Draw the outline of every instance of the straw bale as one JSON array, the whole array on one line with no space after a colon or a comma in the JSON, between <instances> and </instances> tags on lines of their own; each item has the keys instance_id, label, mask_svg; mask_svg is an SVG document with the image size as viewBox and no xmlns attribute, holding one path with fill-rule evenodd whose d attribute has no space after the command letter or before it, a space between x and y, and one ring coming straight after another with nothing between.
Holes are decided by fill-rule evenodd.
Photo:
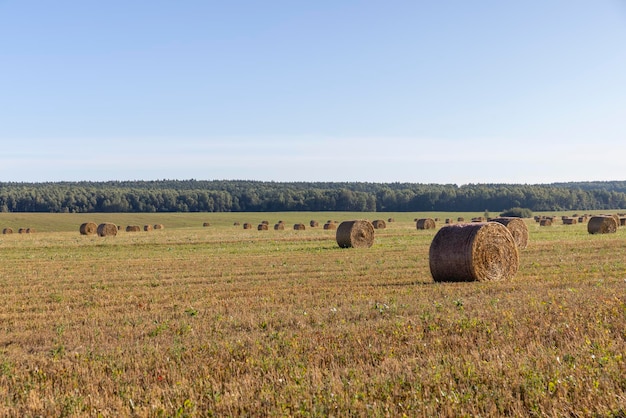
<instances>
[{"instance_id":1,"label":"straw bale","mask_svg":"<svg viewBox=\"0 0 626 418\"><path fill-rule=\"evenodd\" d=\"M395 219L391 217L389 218L388 219L389 224L390 223L395 222Z\"/></svg>"},{"instance_id":2,"label":"straw bale","mask_svg":"<svg viewBox=\"0 0 626 418\"><path fill-rule=\"evenodd\" d=\"M612 216L598 215L600 216L592 216L589 220L587 226L588 233L593 234L598 234L615 233L618 228L618 224L614 217Z\"/></svg>"},{"instance_id":3,"label":"straw bale","mask_svg":"<svg viewBox=\"0 0 626 418\"><path fill-rule=\"evenodd\" d=\"M141 230L140 226L136 225L128 225L126 228L126 232L137 232L141 231Z\"/></svg>"},{"instance_id":4,"label":"straw bale","mask_svg":"<svg viewBox=\"0 0 626 418\"><path fill-rule=\"evenodd\" d=\"M143 229L145 230L143 231L149 232L147 231L151 231L153 230L153 226L151 225L144 225Z\"/></svg>"},{"instance_id":5,"label":"straw bale","mask_svg":"<svg viewBox=\"0 0 626 418\"><path fill-rule=\"evenodd\" d=\"M311 220L309 224L310 224L310 227L318 227L319 225L318 221L312 220Z\"/></svg>"},{"instance_id":6,"label":"straw bale","mask_svg":"<svg viewBox=\"0 0 626 418\"><path fill-rule=\"evenodd\" d=\"M9 227L7 227L3 229L2 233L5 234L11 234L13 233L13 229Z\"/></svg>"},{"instance_id":7,"label":"straw bale","mask_svg":"<svg viewBox=\"0 0 626 418\"><path fill-rule=\"evenodd\" d=\"M257 227L257 228L259 231L268 230L268 224L264 223L260 223Z\"/></svg>"},{"instance_id":8,"label":"straw bale","mask_svg":"<svg viewBox=\"0 0 626 418\"><path fill-rule=\"evenodd\" d=\"M368 248L372 246L374 241L375 233L372 223L367 220L353 220L349 221L343 221L338 227L336 233L336 240L340 248Z\"/></svg>"},{"instance_id":9,"label":"straw bale","mask_svg":"<svg viewBox=\"0 0 626 418\"><path fill-rule=\"evenodd\" d=\"M463 222L465 221L464 217L458 217L457 220L457 222Z\"/></svg>"},{"instance_id":10,"label":"straw bale","mask_svg":"<svg viewBox=\"0 0 626 418\"><path fill-rule=\"evenodd\" d=\"M30 226L28 229L27 227L25 232L29 234L31 233L35 233L36 232L34 228L30 228Z\"/></svg>"},{"instance_id":11,"label":"straw bale","mask_svg":"<svg viewBox=\"0 0 626 418\"><path fill-rule=\"evenodd\" d=\"M492 222L497 222L503 224L511 233L519 249L524 249L528 246L529 235L528 228L525 222L521 218L517 217L499 217L492 219Z\"/></svg>"},{"instance_id":12,"label":"straw bale","mask_svg":"<svg viewBox=\"0 0 626 418\"><path fill-rule=\"evenodd\" d=\"M577 224L577 218L565 217L563 217L562 220L564 225L573 225Z\"/></svg>"},{"instance_id":13,"label":"straw bale","mask_svg":"<svg viewBox=\"0 0 626 418\"><path fill-rule=\"evenodd\" d=\"M294 230L305 230L306 228L304 224L300 223L296 223L295 225L294 223Z\"/></svg>"},{"instance_id":14,"label":"straw bale","mask_svg":"<svg viewBox=\"0 0 626 418\"><path fill-rule=\"evenodd\" d=\"M443 226L434 237L429 250L429 264L432 277L437 282L464 281L495 281L509 279L517 273L519 266L519 253L513 237L509 230L503 225L497 222L489 222L479 223L475 222Z\"/></svg>"},{"instance_id":15,"label":"straw bale","mask_svg":"<svg viewBox=\"0 0 626 418\"><path fill-rule=\"evenodd\" d=\"M243 229L252 229L252 224L247 222L243 224Z\"/></svg>"},{"instance_id":16,"label":"straw bale","mask_svg":"<svg viewBox=\"0 0 626 418\"><path fill-rule=\"evenodd\" d=\"M26 228L19 228L18 231L19 234L23 234L26 233Z\"/></svg>"},{"instance_id":17,"label":"straw bale","mask_svg":"<svg viewBox=\"0 0 626 418\"><path fill-rule=\"evenodd\" d=\"M549 218L545 218L540 220L540 226L552 226L552 220Z\"/></svg>"},{"instance_id":18,"label":"straw bale","mask_svg":"<svg viewBox=\"0 0 626 418\"><path fill-rule=\"evenodd\" d=\"M153 225L153 227L155 230L160 230L164 229L164 225L162 224L157 224Z\"/></svg>"},{"instance_id":19,"label":"straw bale","mask_svg":"<svg viewBox=\"0 0 626 418\"><path fill-rule=\"evenodd\" d=\"M79 231L81 235L95 235L97 232L97 224L93 222L87 222L80 225Z\"/></svg>"},{"instance_id":20,"label":"straw bale","mask_svg":"<svg viewBox=\"0 0 626 418\"><path fill-rule=\"evenodd\" d=\"M117 225L116 225L112 223L101 223L100 225L99 223L97 230L97 234L102 237L109 236L116 236L118 231Z\"/></svg>"},{"instance_id":21,"label":"straw bale","mask_svg":"<svg viewBox=\"0 0 626 418\"><path fill-rule=\"evenodd\" d=\"M386 228L386 224L384 220L380 219L378 220L374 220L372 223L373 227L376 229L384 229Z\"/></svg>"},{"instance_id":22,"label":"straw bale","mask_svg":"<svg viewBox=\"0 0 626 418\"><path fill-rule=\"evenodd\" d=\"M283 222L279 222L274 225L274 230L284 230L284 224Z\"/></svg>"},{"instance_id":23,"label":"straw bale","mask_svg":"<svg viewBox=\"0 0 626 418\"><path fill-rule=\"evenodd\" d=\"M232 224L235 226L240 226L240 222L236 221Z\"/></svg>"},{"instance_id":24,"label":"straw bale","mask_svg":"<svg viewBox=\"0 0 626 418\"><path fill-rule=\"evenodd\" d=\"M431 229L437 228L436 227L436 223L434 219L430 218L422 218L417 220L416 226L418 230Z\"/></svg>"},{"instance_id":25,"label":"straw bale","mask_svg":"<svg viewBox=\"0 0 626 418\"><path fill-rule=\"evenodd\" d=\"M204 222L203 225L203 227L209 227L211 225L210 222Z\"/></svg>"},{"instance_id":26,"label":"straw bale","mask_svg":"<svg viewBox=\"0 0 626 418\"><path fill-rule=\"evenodd\" d=\"M326 230L336 230L337 226L336 223L332 222L328 222L324 224L323 229Z\"/></svg>"}]
</instances>

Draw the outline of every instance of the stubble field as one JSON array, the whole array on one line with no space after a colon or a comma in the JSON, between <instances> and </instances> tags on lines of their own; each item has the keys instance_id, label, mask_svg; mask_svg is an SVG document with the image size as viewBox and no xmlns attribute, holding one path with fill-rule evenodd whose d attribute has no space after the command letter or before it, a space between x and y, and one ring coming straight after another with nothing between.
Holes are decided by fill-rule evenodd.
<instances>
[{"instance_id":1,"label":"stubble field","mask_svg":"<svg viewBox=\"0 0 626 418\"><path fill-rule=\"evenodd\" d=\"M472 283L434 283L429 273L428 250L436 230L416 230L414 217L471 217L483 214L269 213L188 214L0 214L0 227L32 227L36 233L0 235L0 416L575 416L626 417L626 227L607 235L588 235L585 224L542 226L527 218L530 243L521 253L518 274L509 281ZM325 220L382 219L396 218L377 233L370 249L340 249L334 231L321 228ZM164 224L164 230L119 233L116 237L80 236L78 226L87 220L125 225ZM235 221L254 223L252 231L233 225ZM268 232L255 229L263 219L271 222ZM285 220L285 231L272 230L277 220ZM307 224L305 232L291 229L296 221ZM320 222L317 228L308 227L311 218Z\"/></svg>"}]
</instances>

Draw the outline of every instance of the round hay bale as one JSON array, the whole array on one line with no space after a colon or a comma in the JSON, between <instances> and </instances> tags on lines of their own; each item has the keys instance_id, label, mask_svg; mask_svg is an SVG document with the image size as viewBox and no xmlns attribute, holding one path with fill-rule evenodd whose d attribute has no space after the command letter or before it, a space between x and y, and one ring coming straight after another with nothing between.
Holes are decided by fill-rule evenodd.
<instances>
[{"instance_id":1,"label":"round hay bale","mask_svg":"<svg viewBox=\"0 0 626 418\"><path fill-rule=\"evenodd\" d=\"M156 224L152 227L156 230L160 230L164 229L164 225L162 224Z\"/></svg>"},{"instance_id":2,"label":"round hay bale","mask_svg":"<svg viewBox=\"0 0 626 418\"><path fill-rule=\"evenodd\" d=\"M577 218L566 217L562 218L563 225L573 225L577 224Z\"/></svg>"},{"instance_id":3,"label":"round hay bale","mask_svg":"<svg viewBox=\"0 0 626 418\"><path fill-rule=\"evenodd\" d=\"M549 218L545 218L540 220L540 226L552 226L552 220Z\"/></svg>"},{"instance_id":4,"label":"round hay bale","mask_svg":"<svg viewBox=\"0 0 626 418\"><path fill-rule=\"evenodd\" d=\"M102 237L109 236L116 236L118 231L117 225L116 225L112 223L100 223L97 228L97 232L98 236Z\"/></svg>"},{"instance_id":5,"label":"round hay bale","mask_svg":"<svg viewBox=\"0 0 626 418\"><path fill-rule=\"evenodd\" d=\"M97 233L97 229L98 225L96 223L92 222L87 222L80 225L79 231L81 235L94 235Z\"/></svg>"},{"instance_id":6,"label":"round hay bale","mask_svg":"<svg viewBox=\"0 0 626 418\"><path fill-rule=\"evenodd\" d=\"M269 221L265 220L261 221L261 224L269 225Z\"/></svg>"},{"instance_id":7,"label":"round hay bale","mask_svg":"<svg viewBox=\"0 0 626 418\"><path fill-rule=\"evenodd\" d=\"M284 223L282 222L278 222L278 223L274 225L274 230L284 230Z\"/></svg>"},{"instance_id":8,"label":"round hay bale","mask_svg":"<svg viewBox=\"0 0 626 418\"><path fill-rule=\"evenodd\" d=\"M151 225L144 225L143 230L147 232L151 231L153 230L153 226Z\"/></svg>"},{"instance_id":9,"label":"round hay bale","mask_svg":"<svg viewBox=\"0 0 626 418\"><path fill-rule=\"evenodd\" d=\"M36 232L34 228L26 228L26 231L25 231L27 234L34 233Z\"/></svg>"},{"instance_id":10,"label":"round hay bale","mask_svg":"<svg viewBox=\"0 0 626 418\"><path fill-rule=\"evenodd\" d=\"M243 224L243 229L252 229L252 224L247 222Z\"/></svg>"},{"instance_id":11,"label":"round hay bale","mask_svg":"<svg viewBox=\"0 0 626 418\"><path fill-rule=\"evenodd\" d=\"M626 217L622 216L620 216L620 224L618 225L622 226L626 226Z\"/></svg>"},{"instance_id":12,"label":"round hay bale","mask_svg":"<svg viewBox=\"0 0 626 418\"><path fill-rule=\"evenodd\" d=\"M450 224L454 223L454 220L451 218L446 218L445 220L445 224Z\"/></svg>"},{"instance_id":13,"label":"round hay bale","mask_svg":"<svg viewBox=\"0 0 626 418\"><path fill-rule=\"evenodd\" d=\"M11 234L13 233L13 229L9 227L7 227L3 229L2 233L5 234Z\"/></svg>"},{"instance_id":14,"label":"round hay bale","mask_svg":"<svg viewBox=\"0 0 626 418\"><path fill-rule=\"evenodd\" d=\"M528 246L529 235L528 228L525 222L521 218L515 217L498 217L492 219L492 222L497 222L503 224L511 233L519 249L524 249Z\"/></svg>"},{"instance_id":15,"label":"round hay bale","mask_svg":"<svg viewBox=\"0 0 626 418\"><path fill-rule=\"evenodd\" d=\"M268 230L268 224L264 223L260 223L257 227L258 230L261 231Z\"/></svg>"},{"instance_id":16,"label":"round hay bale","mask_svg":"<svg viewBox=\"0 0 626 418\"><path fill-rule=\"evenodd\" d=\"M294 230L305 230L306 228L304 224L300 223L296 223L295 225L294 223Z\"/></svg>"},{"instance_id":17,"label":"round hay bale","mask_svg":"<svg viewBox=\"0 0 626 418\"><path fill-rule=\"evenodd\" d=\"M434 237L429 250L429 264L432 277L437 282L466 281L497 281L511 278L517 273L519 266L519 253L513 237L509 230L502 224L495 222L487 222L483 223L468 223L443 226Z\"/></svg>"},{"instance_id":18,"label":"round hay bale","mask_svg":"<svg viewBox=\"0 0 626 418\"><path fill-rule=\"evenodd\" d=\"M232 224L235 226L240 226L240 222L236 221Z\"/></svg>"},{"instance_id":19,"label":"round hay bale","mask_svg":"<svg viewBox=\"0 0 626 418\"><path fill-rule=\"evenodd\" d=\"M333 222L329 222L331 223L325 223L323 227L324 230L335 230L337 229L337 225Z\"/></svg>"},{"instance_id":20,"label":"round hay bale","mask_svg":"<svg viewBox=\"0 0 626 418\"><path fill-rule=\"evenodd\" d=\"M378 219L380 220L374 220L372 223L372 224L375 229L384 229L386 228L386 224L384 220Z\"/></svg>"},{"instance_id":21,"label":"round hay bale","mask_svg":"<svg viewBox=\"0 0 626 418\"><path fill-rule=\"evenodd\" d=\"M393 218L388 218L388 222L391 223L395 222L395 219Z\"/></svg>"},{"instance_id":22,"label":"round hay bale","mask_svg":"<svg viewBox=\"0 0 626 418\"><path fill-rule=\"evenodd\" d=\"M203 227L209 227L211 225L210 222L204 222L203 225Z\"/></svg>"},{"instance_id":23,"label":"round hay bale","mask_svg":"<svg viewBox=\"0 0 626 418\"><path fill-rule=\"evenodd\" d=\"M26 228L19 228L18 231L19 234L23 234L26 233Z\"/></svg>"},{"instance_id":24,"label":"round hay bale","mask_svg":"<svg viewBox=\"0 0 626 418\"><path fill-rule=\"evenodd\" d=\"M592 216L589 220L587 226L588 233L593 234L598 234L615 233L618 228L617 222L613 216Z\"/></svg>"},{"instance_id":25,"label":"round hay bale","mask_svg":"<svg viewBox=\"0 0 626 418\"><path fill-rule=\"evenodd\" d=\"M436 228L436 224L433 218L422 218L417 220L416 226L418 230L432 229Z\"/></svg>"},{"instance_id":26,"label":"round hay bale","mask_svg":"<svg viewBox=\"0 0 626 418\"><path fill-rule=\"evenodd\" d=\"M317 221L313 220L311 220L309 224L310 224L310 227L318 227L319 225L319 223Z\"/></svg>"},{"instance_id":27,"label":"round hay bale","mask_svg":"<svg viewBox=\"0 0 626 418\"><path fill-rule=\"evenodd\" d=\"M464 217L458 217L457 220L457 222L463 222L465 221Z\"/></svg>"},{"instance_id":28,"label":"round hay bale","mask_svg":"<svg viewBox=\"0 0 626 418\"><path fill-rule=\"evenodd\" d=\"M136 225L128 225L126 228L126 232L139 232L141 230L140 226Z\"/></svg>"},{"instance_id":29,"label":"round hay bale","mask_svg":"<svg viewBox=\"0 0 626 418\"><path fill-rule=\"evenodd\" d=\"M340 248L368 248L373 245L375 233L372 223L367 220L353 220L351 221L343 221L338 227L336 233L336 240Z\"/></svg>"}]
</instances>

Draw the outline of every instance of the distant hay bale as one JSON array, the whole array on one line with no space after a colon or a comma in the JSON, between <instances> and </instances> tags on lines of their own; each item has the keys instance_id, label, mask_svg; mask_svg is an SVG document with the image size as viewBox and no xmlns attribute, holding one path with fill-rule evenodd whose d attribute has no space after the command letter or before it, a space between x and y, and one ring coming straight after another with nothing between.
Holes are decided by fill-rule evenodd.
<instances>
[{"instance_id":1,"label":"distant hay bale","mask_svg":"<svg viewBox=\"0 0 626 418\"><path fill-rule=\"evenodd\" d=\"M367 220L352 220L350 221L344 221L338 226L336 234L336 240L340 248L368 248L373 245L375 233L372 223Z\"/></svg>"},{"instance_id":2,"label":"distant hay bale","mask_svg":"<svg viewBox=\"0 0 626 418\"><path fill-rule=\"evenodd\" d=\"M474 217L470 220L473 222L486 222L486 218L481 216L477 217Z\"/></svg>"},{"instance_id":3,"label":"distant hay bale","mask_svg":"<svg viewBox=\"0 0 626 418\"><path fill-rule=\"evenodd\" d=\"M30 233L34 233L36 232L34 228L26 228L26 229L25 233L30 234Z\"/></svg>"},{"instance_id":4,"label":"distant hay bale","mask_svg":"<svg viewBox=\"0 0 626 418\"><path fill-rule=\"evenodd\" d=\"M261 224L269 225L269 221L265 220L261 221Z\"/></svg>"},{"instance_id":5,"label":"distant hay bale","mask_svg":"<svg viewBox=\"0 0 626 418\"><path fill-rule=\"evenodd\" d=\"M617 222L613 216L607 216L602 215L598 216L592 216L589 220L587 226L588 233L593 234L598 234L615 233L618 228Z\"/></svg>"},{"instance_id":6,"label":"distant hay bale","mask_svg":"<svg viewBox=\"0 0 626 418\"><path fill-rule=\"evenodd\" d=\"M284 224L283 222L279 222L274 225L274 230L284 230Z\"/></svg>"},{"instance_id":7,"label":"distant hay bale","mask_svg":"<svg viewBox=\"0 0 626 418\"><path fill-rule=\"evenodd\" d=\"M492 219L492 222L497 222L503 224L511 233L519 249L524 249L528 246L529 235L528 228L525 222L521 218L515 217L499 217Z\"/></svg>"},{"instance_id":8,"label":"distant hay bale","mask_svg":"<svg viewBox=\"0 0 626 418\"><path fill-rule=\"evenodd\" d=\"M93 222L87 222L80 225L79 231L81 235L95 235L97 232L97 224Z\"/></svg>"},{"instance_id":9,"label":"distant hay bale","mask_svg":"<svg viewBox=\"0 0 626 418\"><path fill-rule=\"evenodd\" d=\"M268 230L268 224L264 223L260 223L257 227L258 230L261 231Z\"/></svg>"},{"instance_id":10,"label":"distant hay bale","mask_svg":"<svg viewBox=\"0 0 626 418\"><path fill-rule=\"evenodd\" d=\"M160 230L164 229L164 225L162 224L157 224L153 225L153 227L155 230Z\"/></svg>"},{"instance_id":11,"label":"distant hay bale","mask_svg":"<svg viewBox=\"0 0 626 418\"><path fill-rule=\"evenodd\" d=\"M144 225L143 230L147 232L151 231L153 230L153 226L151 225Z\"/></svg>"},{"instance_id":12,"label":"distant hay bale","mask_svg":"<svg viewBox=\"0 0 626 418\"><path fill-rule=\"evenodd\" d=\"M622 216L620 216L620 224L618 225L623 226L625 226L626 224L626 217Z\"/></svg>"},{"instance_id":13,"label":"distant hay bale","mask_svg":"<svg viewBox=\"0 0 626 418\"><path fill-rule=\"evenodd\" d=\"M372 221L372 224L375 229L384 229L386 228L386 224L384 220L380 219Z\"/></svg>"},{"instance_id":14,"label":"distant hay bale","mask_svg":"<svg viewBox=\"0 0 626 418\"><path fill-rule=\"evenodd\" d=\"M337 226L336 223L332 222L328 223L328 222L324 224L323 229L326 230L336 230Z\"/></svg>"},{"instance_id":15,"label":"distant hay bale","mask_svg":"<svg viewBox=\"0 0 626 418\"><path fill-rule=\"evenodd\" d=\"M204 222L203 225L203 227L209 227L211 225L210 222Z\"/></svg>"},{"instance_id":16,"label":"distant hay bale","mask_svg":"<svg viewBox=\"0 0 626 418\"><path fill-rule=\"evenodd\" d=\"M118 231L117 225L116 225L112 223L100 223L97 228L97 232L98 236L102 237L111 236L116 236Z\"/></svg>"},{"instance_id":17,"label":"distant hay bale","mask_svg":"<svg viewBox=\"0 0 626 418\"><path fill-rule=\"evenodd\" d=\"M540 220L540 226L552 226L552 220L549 218L545 218Z\"/></svg>"},{"instance_id":18,"label":"distant hay bale","mask_svg":"<svg viewBox=\"0 0 626 418\"><path fill-rule=\"evenodd\" d=\"M295 225L294 223L294 230L305 230L306 228L304 224L300 223L296 223Z\"/></svg>"},{"instance_id":19,"label":"distant hay bale","mask_svg":"<svg viewBox=\"0 0 626 418\"><path fill-rule=\"evenodd\" d=\"M463 222L465 221L464 217L458 217L457 220L457 222Z\"/></svg>"},{"instance_id":20,"label":"distant hay bale","mask_svg":"<svg viewBox=\"0 0 626 418\"><path fill-rule=\"evenodd\" d=\"M417 220L416 226L418 230L432 229L436 228L436 223L434 219L430 218L422 218Z\"/></svg>"},{"instance_id":21,"label":"distant hay bale","mask_svg":"<svg viewBox=\"0 0 626 418\"><path fill-rule=\"evenodd\" d=\"M511 278L517 273L519 266L519 255L517 246L511 233L505 226L497 222L475 223L477 222L443 226L434 237L429 250L429 264L432 277L437 282L468 281L497 281Z\"/></svg>"},{"instance_id":22,"label":"distant hay bale","mask_svg":"<svg viewBox=\"0 0 626 418\"><path fill-rule=\"evenodd\" d=\"M23 234L26 233L27 229L26 231L26 228L19 228L18 231L19 234Z\"/></svg>"},{"instance_id":23,"label":"distant hay bale","mask_svg":"<svg viewBox=\"0 0 626 418\"><path fill-rule=\"evenodd\" d=\"M9 227L7 227L3 229L2 233L5 234L11 234L13 233L13 229Z\"/></svg>"},{"instance_id":24,"label":"distant hay bale","mask_svg":"<svg viewBox=\"0 0 626 418\"><path fill-rule=\"evenodd\" d=\"M141 231L141 230L140 226L136 225L128 225L126 228L126 232L137 232Z\"/></svg>"},{"instance_id":25,"label":"distant hay bale","mask_svg":"<svg viewBox=\"0 0 626 418\"><path fill-rule=\"evenodd\" d=\"M252 224L247 222L243 224L243 229L252 229Z\"/></svg>"},{"instance_id":26,"label":"distant hay bale","mask_svg":"<svg viewBox=\"0 0 626 418\"><path fill-rule=\"evenodd\" d=\"M236 221L232 224L235 226L240 226L240 222Z\"/></svg>"},{"instance_id":27,"label":"distant hay bale","mask_svg":"<svg viewBox=\"0 0 626 418\"><path fill-rule=\"evenodd\" d=\"M454 220L450 218L446 218L445 220L445 224L450 224L454 223Z\"/></svg>"},{"instance_id":28,"label":"distant hay bale","mask_svg":"<svg viewBox=\"0 0 626 418\"><path fill-rule=\"evenodd\" d=\"M391 217L389 218L388 219L389 224L390 223L395 222L395 219Z\"/></svg>"},{"instance_id":29,"label":"distant hay bale","mask_svg":"<svg viewBox=\"0 0 626 418\"><path fill-rule=\"evenodd\" d=\"M565 217L563 217L562 220L563 224L566 225L573 225L577 224L577 218Z\"/></svg>"},{"instance_id":30,"label":"distant hay bale","mask_svg":"<svg viewBox=\"0 0 626 418\"><path fill-rule=\"evenodd\" d=\"M319 223L317 221L313 220L311 220L309 224L310 224L310 227L318 227L319 225Z\"/></svg>"}]
</instances>

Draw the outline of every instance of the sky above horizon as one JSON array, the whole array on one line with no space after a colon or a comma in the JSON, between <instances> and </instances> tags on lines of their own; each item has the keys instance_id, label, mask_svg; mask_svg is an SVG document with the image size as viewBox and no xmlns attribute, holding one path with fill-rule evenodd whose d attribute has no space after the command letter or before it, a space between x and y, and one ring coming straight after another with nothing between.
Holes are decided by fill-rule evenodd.
<instances>
[{"instance_id":1,"label":"sky above horizon","mask_svg":"<svg viewBox=\"0 0 626 418\"><path fill-rule=\"evenodd\" d=\"M21 182L185 179L214 180L411 182L418 183L544 183L578 181L626 180L626 1L618 0L444 1L233 1L82 1L0 0L0 180Z\"/></svg>"}]
</instances>

